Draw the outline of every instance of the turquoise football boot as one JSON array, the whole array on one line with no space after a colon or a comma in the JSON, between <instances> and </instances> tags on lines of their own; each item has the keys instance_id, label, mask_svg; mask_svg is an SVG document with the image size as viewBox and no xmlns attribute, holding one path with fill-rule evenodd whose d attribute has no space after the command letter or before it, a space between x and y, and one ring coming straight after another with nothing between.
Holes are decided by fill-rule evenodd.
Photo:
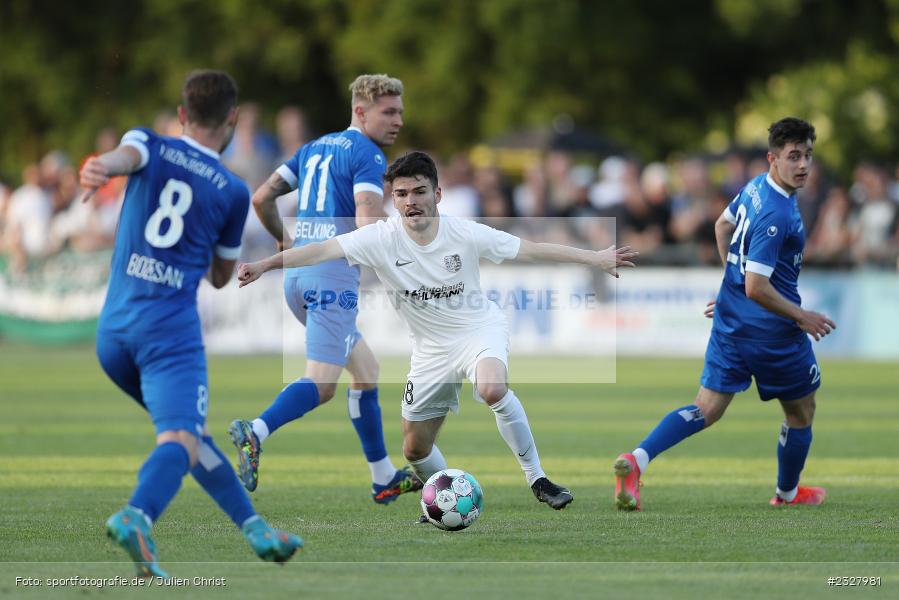
<instances>
[{"instance_id":1,"label":"turquoise football boot","mask_svg":"<svg viewBox=\"0 0 899 600\"><path fill-rule=\"evenodd\" d=\"M127 506L110 517L106 524L107 536L123 548L129 555L135 564L138 576L143 577L156 577L169 578L168 574L158 566L155 545L151 535L151 527L141 510Z\"/></svg>"},{"instance_id":2,"label":"turquoise football boot","mask_svg":"<svg viewBox=\"0 0 899 600\"><path fill-rule=\"evenodd\" d=\"M303 540L297 536L284 531L272 528L260 517L256 516L243 525L242 531L248 542L259 557L267 561L281 563L288 561L297 551L303 548Z\"/></svg>"}]
</instances>

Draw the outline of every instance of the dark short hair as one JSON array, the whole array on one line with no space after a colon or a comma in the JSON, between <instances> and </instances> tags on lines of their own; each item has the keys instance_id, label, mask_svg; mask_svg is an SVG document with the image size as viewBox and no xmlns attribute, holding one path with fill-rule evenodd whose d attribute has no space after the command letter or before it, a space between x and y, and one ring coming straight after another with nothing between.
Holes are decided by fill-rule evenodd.
<instances>
[{"instance_id":1,"label":"dark short hair","mask_svg":"<svg viewBox=\"0 0 899 600\"><path fill-rule=\"evenodd\" d=\"M214 128L224 124L232 108L236 107L238 92L237 85L233 78L223 71L211 70L195 70L188 75L182 89L182 103L186 112L187 121L206 127Z\"/></svg>"},{"instance_id":2,"label":"dark short hair","mask_svg":"<svg viewBox=\"0 0 899 600\"><path fill-rule=\"evenodd\" d=\"M432 158L426 153L418 151L413 151L405 154L396 159L389 167L385 175L385 181L392 184L395 179L401 177L408 177L413 178L417 176L423 176L430 180L433 188L436 189L438 185L438 178L436 165Z\"/></svg>"},{"instance_id":3,"label":"dark short hair","mask_svg":"<svg viewBox=\"0 0 899 600\"><path fill-rule=\"evenodd\" d=\"M809 141L814 142L816 139L815 127L808 122L798 118L792 117L786 117L772 124L768 129L769 133L768 142L769 150L776 151L783 149L789 143L805 143Z\"/></svg>"}]
</instances>

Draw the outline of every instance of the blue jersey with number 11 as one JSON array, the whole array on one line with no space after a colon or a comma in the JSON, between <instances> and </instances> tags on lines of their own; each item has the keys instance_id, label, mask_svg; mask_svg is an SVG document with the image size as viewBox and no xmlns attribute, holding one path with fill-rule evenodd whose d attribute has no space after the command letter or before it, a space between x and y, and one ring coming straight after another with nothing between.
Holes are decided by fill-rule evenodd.
<instances>
[{"instance_id":1,"label":"blue jersey with number 11","mask_svg":"<svg viewBox=\"0 0 899 600\"><path fill-rule=\"evenodd\" d=\"M188 137L174 138L159 136L149 129L130 130L122 137L122 144L132 146L140 152L142 158L138 169L130 175L117 230L107 295L98 326L98 331L130 336L163 338L182 333L201 333L196 305L197 286L210 267L214 253L225 259L238 259L242 233L249 206L249 193L245 184L221 164L217 153Z\"/></svg>"},{"instance_id":2,"label":"blue jersey with number 11","mask_svg":"<svg viewBox=\"0 0 899 600\"><path fill-rule=\"evenodd\" d=\"M294 156L277 169L277 173L294 189L299 189L296 227L294 233L294 247L327 240L355 229L355 194L365 191L383 195L383 176L386 171L386 159L382 151L355 126L346 130L325 135L301 147ZM344 258L311 266L288 270L287 277L304 276L320 276L358 284L360 270L355 266L349 266Z\"/></svg>"},{"instance_id":3,"label":"blue jersey with number 11","mask_svg":"<svg viewBox=\"0 0 899 600\"><path fill-rule=\"evenodd\" d=\"M805 235L795 196L786 193L767 173L751 180L727 207L725 217L736 226L728 251L725 274L716 303L713 328L717 333L758 341L773 341L790 339L803 334L795 322L771 312L746 296L745 289L746 272L753 272L768 277L774 288L789 301L799 305L798 280L805 242Z\"/></svg>"}]
</instances>

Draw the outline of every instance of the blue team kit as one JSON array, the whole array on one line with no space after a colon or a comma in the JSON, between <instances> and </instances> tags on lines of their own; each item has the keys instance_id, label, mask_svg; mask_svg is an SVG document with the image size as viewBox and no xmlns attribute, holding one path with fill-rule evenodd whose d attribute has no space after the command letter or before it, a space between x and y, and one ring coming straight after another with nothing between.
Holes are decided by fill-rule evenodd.
<instances>
[{"instance_id":1,"label":"blue team kit","mask_svg":"<svg viewBox=\"0 0 899 600\"><path fill-rule=\"evenodd\" d=\"M219 155L188 137L174 138L160 136L148 129L132 129L122 137L122 144L136 148L142 154L141 167L130 175L119 221L106 300L98 323L97 352L102 368L113 381L149 411L158 432L179 428L200 434L204 426L208 401L206 364L196 303L197 287L212 263L213 255L232 260L239 257L242 234L249 206L249 193L244 183L220 164Z\"/></svg>"},{"instance_id":2,"label":"blue team kit","mask_svg":"<svg viewBox=\"0 0 899 600\"><path fill-rule=\"evenodd\" d=\"M294 247L327 240L355 229L355 194L364 191L383 194L383 176L388 165L383 152L357 128L351 127L346 130L326 135L303 146L276 171L280 176L299 191ZM305 325L307 356L311 360L344 366L351 351L361 336L356 326L359 277L359 269L342 258L306 267L289 269L285 276L284 288L287 304L298 320Z\"/></svg>"},{"instance_id":3,"label":"blue team kit","mask_svg":"<svg viewBox=\"0 0 899 600\"><path fill-rule=\"evenodd\" d=\"M800 306L798 280L805 243L805 233L795 198L778 186L767 173L750 181L728 206L727 211L736 228L729 246L724 278L717 298L712 331L708 345L701 383L706 388L721 392L737 392L748 389L754 376L761 399L796 400L809 394L820 386L821 374L808 338L795 322L767 310L746 296L745 279L747 270L768 277L773 287L788 300Z\"/></svg>"}]
</instances>

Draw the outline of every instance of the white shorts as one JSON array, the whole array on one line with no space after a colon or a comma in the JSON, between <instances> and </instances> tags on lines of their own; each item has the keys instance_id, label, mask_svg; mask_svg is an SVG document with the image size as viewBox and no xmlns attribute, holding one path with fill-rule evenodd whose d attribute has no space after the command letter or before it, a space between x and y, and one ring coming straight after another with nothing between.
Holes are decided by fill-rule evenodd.
<instances>
[{"instance_id":1,"label":"white shorts","mask_svg":"<svg viewBox=\"0 0 899 600\"><path fill-rule=\"evenodd\" d=\"M474 385L473 395L476 400L483 402L477 391L476 368L479 361L486 358L495 358L502 361L508 370L509 336L507 324L503 321L490 326L481 328L469 336L449 341L440 349L427 351L416 348L412 353L411 365L401 402L403 418L409 421L422 421L445 416L450 411L457 413L459 409L459 394L464 378L470 380Z\"/></svg>"}]
</instances>

